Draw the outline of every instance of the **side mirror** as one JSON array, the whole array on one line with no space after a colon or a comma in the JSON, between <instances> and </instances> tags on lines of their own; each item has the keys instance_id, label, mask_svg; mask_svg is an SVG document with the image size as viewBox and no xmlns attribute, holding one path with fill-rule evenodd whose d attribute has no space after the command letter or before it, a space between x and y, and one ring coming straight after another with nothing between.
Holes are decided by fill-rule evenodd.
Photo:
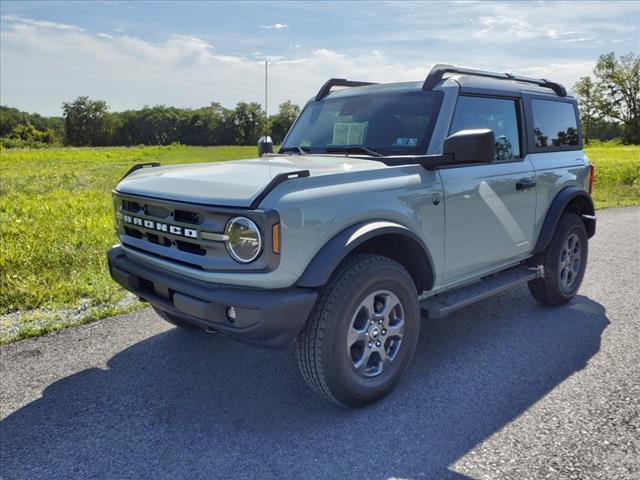
<instances>
[{"instance_id":1,"label":"side mirror","mask_svg":"<svg viewBox=\"0 0 640 480\"><path fill-rule=\"evenodd\" d=\"M489 129L470 129L457 132L449 136L444 140L443 149L443 154L453 156L453 164L470 163L490 163L494 161L495 155L495 137L494 132Z\"/></svg>"},{"instance_id":2,"label":"side mirror","mask_svg":"<svg viewBox=\"0 0 640 480\"><path fill-rule=\"evenodd\" d=\"M262 136L258 141L257 148L258 146L258 156L261 157L268 153L273 153L273 142L270 136Z\"/></svg>"}]
</instances>

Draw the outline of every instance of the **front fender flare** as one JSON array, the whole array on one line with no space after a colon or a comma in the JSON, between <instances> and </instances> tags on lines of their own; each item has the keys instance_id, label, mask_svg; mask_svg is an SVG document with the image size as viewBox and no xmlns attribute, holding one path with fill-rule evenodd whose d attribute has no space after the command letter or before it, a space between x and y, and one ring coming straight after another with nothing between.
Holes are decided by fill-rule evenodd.
<instances>
[{"instance_id":1,"label":"front fender flare","mask_svg":"<svg viewBox=\"0 0 640 480\"><path fill-rule=\"evenodd\" d=\"M355 224L337 234L320 249L309 264L298 281L297 286L301 287L316 288L326 284L334 270L348 255L365 242L380 236L390 234L403 236L415 242L421 249L429 269L433 272L431 259L427 249L422 240L408 228L395 222L380 220L382 221L368 221Z\"/></svg>"}]
</instances>

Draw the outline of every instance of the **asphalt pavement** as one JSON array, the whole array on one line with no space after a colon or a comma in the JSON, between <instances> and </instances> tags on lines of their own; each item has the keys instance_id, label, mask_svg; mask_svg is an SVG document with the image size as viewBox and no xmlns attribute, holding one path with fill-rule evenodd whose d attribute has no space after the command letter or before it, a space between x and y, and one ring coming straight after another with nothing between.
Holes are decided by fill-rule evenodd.
<instances>
[{"instance_id":1,"label":"asphalt pavement","mask_svg":"<svg viewBox=\"0 0 640 480\"><path fill-rule=\"evenodd\" d=\"M323 401L306 388L291 351L272 351L244 345L223 337L172 328L147 309L0 348L0 477L4 479L197 479L342 478L527 479L640 479L640 207L598 211L598 233L591 243L588 272L578 297L568 306L549 308L538 305L523 287L507 292L440 320L424 321L414 362L394 393L379 403L361 410L346 410Z\"/></svg>"}]
</instances>

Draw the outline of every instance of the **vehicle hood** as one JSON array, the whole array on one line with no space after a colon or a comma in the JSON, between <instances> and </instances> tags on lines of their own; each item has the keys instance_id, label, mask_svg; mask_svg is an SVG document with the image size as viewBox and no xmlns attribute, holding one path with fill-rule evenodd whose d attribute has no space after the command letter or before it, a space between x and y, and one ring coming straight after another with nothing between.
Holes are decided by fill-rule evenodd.
<instances>
[{"instance_id":1,"label":"vehicle hood","mask_svg":"<svg viewBox=\"0 0 640 480\"><path fill-rule=\"evenodd\" d=\"M386 168L383 163L376 161L342 156L296 155L286 155L245 160L143 168L132 173L121 181L115 189L120 193L202 204L248 207L274 177L280 174L304 170L308 170L311 176L338 174L366 170Z\"/></svg>"}]
</instances>

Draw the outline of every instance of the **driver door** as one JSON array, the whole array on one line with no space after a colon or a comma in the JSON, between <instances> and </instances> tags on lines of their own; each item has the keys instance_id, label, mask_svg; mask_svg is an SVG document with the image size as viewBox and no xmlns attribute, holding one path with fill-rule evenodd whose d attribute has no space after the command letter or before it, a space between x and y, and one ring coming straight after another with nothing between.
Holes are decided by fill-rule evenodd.
<instances>
[{"instance_id":1,"label":"driver door","mask_svg":"<svg viewBox=\"0 0 640 480\"><path fill-rule=\"evenodd\" d=\"M440 169L445 193L445 283L449 284L480 275L527 256L533 249L533 237L536 203L535 172L531 163L522 153L520 99L514 98L471 96L459 96L449 135L464 129L488 128L494 131L496 142L496 159L490 164L445 167Z\"/></svg>"}]
</instances>

